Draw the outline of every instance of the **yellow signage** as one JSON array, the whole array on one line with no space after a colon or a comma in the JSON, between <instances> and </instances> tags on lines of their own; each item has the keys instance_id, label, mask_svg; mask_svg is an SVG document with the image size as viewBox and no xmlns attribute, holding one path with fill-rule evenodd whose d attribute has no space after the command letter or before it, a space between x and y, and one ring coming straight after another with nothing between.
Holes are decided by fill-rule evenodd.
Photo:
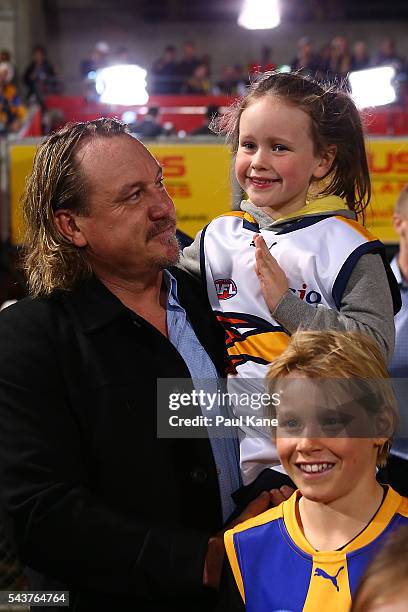
<instances>
[{"instance_id":1,"label":"yellow signage","mask_svg":"<svg viewBox=\"0 0 408 612\"><path fill-rule=\"evenodd\" d=\"M192 237L214 217L231 209L232 195L230 176L231 159L229 149L223 144L211 144L169 143L148 145L150 150L163 166L166 187L175 204L179 228ZM20 203L20 198L24 188L26 176L30 173L36 145L15 144L10 146L10 188L11 210L11 240L13 244L22 244L22 221Z\"/></svg>"},{"instance_id":2,"label":"yellow signage","mask_svg":"<svg viewBox=\"0 0 408 612\"><path fill-rule=\"evenodd\" d=\"M389 139L368 140L367 147L373 195L371 203L366 212L366 224L369 230L383 242L398 242L398 236L392 227L392 218L395 202L400 192L408 182L408 139Z\"/></svg>"},{"instance_id":3,"label":"yellow signage","mask_svg":"<svg viewBox=\"0 0 408 612\"><path fill-rule=\"evenodd\" d=\"M178 227L192 237L213 218L231 208L232 197L230 152L227 145L216 143L204 144L179 143L151 144L149 148L163 166L167 189L175 203L178 220ZM368 141L367 146L372 181L373 195L372 202L366 213L366 224L372 233L385 242L398 242L398 237L392 226L392 215L396 198L401 190L408 181L408 139L374 139ZM22 226L19 200L24 187L26 177L30 172L36 145L13 144L10 148L11 239L13 244L20 244L22 239Z\"/></svg>"},{"instance_id":4,"label":"yellow signage","mask_svg":"<svg viewBox=\"0 0 408 612\"><path fill-rule=\"evenodd\" d=\"M231 209L232 201L232 193L230 176L231 160L231 155L228 147L223 144L172 144L152 144L148 147L164 168L165 185L176 206L178 225L180 229L192 237L212 219L218 215Z\"/></svg>"},{"instance_id":5,"label":"yellow signage","mask_svg":"<svg viewBox=\"0 0 408 612\"><path fill-rule=\"evenodd\" d=\"M34 155L36 150L36 146L31 144L29 145L16 144L10 146L9 150L10 178L10 205L11 209L10 213L11 221L11 243L17 245L22 243L23 227L20 200L25 184L26 178L31 171Z\"/></svg>"}]
</instances>

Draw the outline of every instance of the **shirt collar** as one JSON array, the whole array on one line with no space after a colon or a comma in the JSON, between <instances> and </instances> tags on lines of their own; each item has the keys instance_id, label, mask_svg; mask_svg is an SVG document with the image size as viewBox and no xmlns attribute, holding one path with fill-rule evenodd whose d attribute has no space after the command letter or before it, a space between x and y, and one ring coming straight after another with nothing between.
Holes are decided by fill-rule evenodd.
<instances>
[{"instance_id":1,"label":"shirt collar","mask_svg":"<svg viewBox=\"0 0 408 612\"><path fill-rule=\"evenodd\" d=\"M178 297L178 287L176 278L167 270L163 270L163 278L167 288L167 310L184 310L180 304Z\"/></svg>"},{"instance_id":2,"label":"shirt collar","mask_svg":"<svg viewBox=\"0 0 408 612\"><path fill-rule=\"evenodd\" d=\"M405 288L408 288L408 283L402 276L398 263L398 255L399 254L395 255L390 264L391 269L399 285Z\"/></svg>"}]
</instances>

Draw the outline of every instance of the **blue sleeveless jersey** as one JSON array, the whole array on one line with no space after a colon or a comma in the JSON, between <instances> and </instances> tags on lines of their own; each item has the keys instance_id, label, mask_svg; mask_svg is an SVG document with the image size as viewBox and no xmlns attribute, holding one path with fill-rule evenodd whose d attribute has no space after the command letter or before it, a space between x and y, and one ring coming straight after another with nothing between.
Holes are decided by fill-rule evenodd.
<instances>
[{"instance_id":1,"label":"blue sleeveless jersey","mask_svg":"<svg viewBox=\"0 0 408 612\"><path fill-rule=\"evenodd\" d=\"M397 527L408 523L408 501L390 488L379 511L363 532L341 550L335 551L315 551L304 536L296 517L296 506L300 493L296 492L284 503L226 532L225 541L228 556L238 588L245 603L247 612L274 612L278 611L293 612L315 612L322 607L331 612L345 612L349 610L353 595L364 570L387 535Z\"/></svg>"}]
</instances>

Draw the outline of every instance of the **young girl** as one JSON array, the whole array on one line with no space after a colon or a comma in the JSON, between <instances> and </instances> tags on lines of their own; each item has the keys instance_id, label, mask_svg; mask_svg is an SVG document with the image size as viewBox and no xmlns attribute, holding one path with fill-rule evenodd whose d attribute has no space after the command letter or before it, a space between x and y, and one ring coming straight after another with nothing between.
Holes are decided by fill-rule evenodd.
<instances>
[{"instance_id":1,"label":"young girl","mask_svg":"<svg viewBox=\"0 0 408 612\"><path fill-rule=\"evenodd\" d=\"M358 111L347 93L327 87L299 74L268 73L252 85L245 96L223 116L221 128L228 135L235 158L235 172L239 183L249 198L241 203L241 212L230 212L212 221L183 253L181 265L192 273L201 276L206 284L210 303L225 331L230 370L229 389L259 389L269 364L284 350L292 333L299 329L333 329L365 332L376 340L387 357L392 354L394 342L393 311L399 309L399 292L384 256L383 246L355 220L362 217L370 199L371 189L361 121ZM244 484L249 484L267 467L278 465L276 450L267 431L249 426L243 428L241 439L241 466Z\"/></svg>"},{"instance_id":2,"label":"young girl","mask_svg":"<svg viewBox=\"0 0 408 612\"><path fill-rule=\"evenodd\" d=\"M287 501L225 533L226 548L237 587L248 612L263 612L267 610L314 611L323 607L331 612L347 612L364 569L384 543L390 532L408 523L408 498L403 498L390 487L380 485L376 479L376 467L385 464L396 420L396 406L385 362L377 345L367 335L332 331L296 332L284 353L274 361L268 373L268 390L271 395L279 390L281 400L274 413L278 421L276 440L279 457L298 489ZM229 606L223 608L238 610L241 606Z\"/></svg>"}]
</instances>

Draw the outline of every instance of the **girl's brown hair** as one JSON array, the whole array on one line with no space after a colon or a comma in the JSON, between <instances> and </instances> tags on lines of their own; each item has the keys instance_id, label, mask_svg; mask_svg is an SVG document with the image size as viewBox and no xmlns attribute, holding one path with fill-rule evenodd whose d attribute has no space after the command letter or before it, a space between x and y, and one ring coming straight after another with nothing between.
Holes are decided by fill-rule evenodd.
<instances>
[{"instance_id":1,"label":"girl's brown hair","mask_svg":"<svg viewBox=\"0 0 408 612\"><path fill-rule=\"evenodd\" d=\"M311 122L311 134L316 154L320 154L330 146L336 146L337 152L330 171L325 179L319 195L337 195L345 200L349 208L364 220L364 211L371 199L371 187L362 122L358 111L349 94L335 85L321 83L298 73L267 72L260 76L249 88L246 94L228 109L213 125L214 130L227 135L227 140L231 143L233 154L237 152L239 144L239 125L242 112L253 103L265 96L275 97L301 109L309 115Z\"/></svg>"}]
</instances>

